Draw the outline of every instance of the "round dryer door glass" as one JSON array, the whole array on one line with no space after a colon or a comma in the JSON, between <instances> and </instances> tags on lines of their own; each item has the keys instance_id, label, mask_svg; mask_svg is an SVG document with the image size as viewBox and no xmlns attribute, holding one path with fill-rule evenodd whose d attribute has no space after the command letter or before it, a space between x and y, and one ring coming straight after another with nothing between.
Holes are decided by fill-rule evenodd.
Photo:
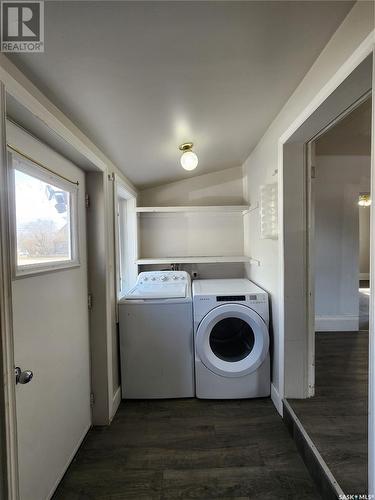
<instances>
[{"instance_id":1,"label":"round dryer door glass","mask_svg":"<svg viewBox=\"0 0 375 500\"><path fill-rule=\"evenodd\" d=\"M214 354L219 358L228 362L237 362L247 357L252 351L255 341L255 337L252 329L248 322L236 317L229 317L219 321L212 329L209 338L209 344Z\"/></svg>"},{"instance_id":2,"label":"round dryer door glass","mask_svg":"<svg viewBox=\"0 0 375 500\"><path fill-rule=\"evenodd\" d=\"M268 355L269 343L269 335L267 325L257 313L249 307L239 304L226 304L214 308L203 318L198 327L195 336L195 347L197 358L210 370L219 375L227 377L237 377L246 375L256 370L264 361Z\"/></svg>"}]
</instances>

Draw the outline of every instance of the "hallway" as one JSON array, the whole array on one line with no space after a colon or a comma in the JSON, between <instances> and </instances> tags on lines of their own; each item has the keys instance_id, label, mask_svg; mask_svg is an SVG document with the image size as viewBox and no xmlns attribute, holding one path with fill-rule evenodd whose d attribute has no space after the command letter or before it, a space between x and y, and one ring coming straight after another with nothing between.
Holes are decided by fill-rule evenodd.
<instances>
[{"instance_id":1,"label":"hallway","mask_svg":"<svg viewBox=\"0 0 375 500\"><path fill-rule=\"evenodd\" d=\"M54 500L163 499L193 498L202 499L297 499L311 500L320 498L287 430L269 399L223 401L189 399L185 400L126 401L122 403L112 425L91 430L54 496Z\"/></svg>"}]
</instances>

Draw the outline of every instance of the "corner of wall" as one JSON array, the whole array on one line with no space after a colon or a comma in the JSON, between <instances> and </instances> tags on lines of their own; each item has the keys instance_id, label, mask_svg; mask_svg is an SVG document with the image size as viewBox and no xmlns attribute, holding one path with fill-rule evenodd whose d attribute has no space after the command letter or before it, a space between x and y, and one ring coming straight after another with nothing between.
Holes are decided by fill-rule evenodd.
<instances>
[{"instance_id":1,"label":"corner of wall","mask_svg":"<svg viewBox=\"0 0 375 500\"><path fill-rule=\"evenodd\" d=\"M248 185L248 176L245 162L244 162L241 167L242 171L242 179L243 197L244 201L249 202Z\"/></svg>"},{"instance_id":2,"label":"corner of wall","mask_svg":"<svg viewBox=\"0 0 375 500\"><path fill-rule=\"evenodd\" d=\"M271 399L276 409L281 416L282 418L283 414L283 405L282 400L279 393L277 389L274 385L275 384L271 383Z\"/></svg>"}]
</instances>

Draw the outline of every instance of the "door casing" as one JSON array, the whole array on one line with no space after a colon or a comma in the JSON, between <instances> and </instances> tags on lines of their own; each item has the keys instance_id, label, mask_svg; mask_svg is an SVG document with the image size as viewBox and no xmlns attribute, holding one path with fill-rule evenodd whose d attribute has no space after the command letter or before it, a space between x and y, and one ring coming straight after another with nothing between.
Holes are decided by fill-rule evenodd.
<instances>
[{"instance_id":1,"label":"door casing","mask_svg":"<svg viewBox=\"0 0 375 500\"><path fill-rule=\"evenodd\" d=\"M313 297L309 298L311 290L311 276L308 265L313 256L309 253L309 249L308 226L311 222L308 217L308 211L311 210L310 189L306 179L309 168L307 160L308 144L331 126L346 113L372 93L373 114L372 143L372 192L375 192L374 155L375 140L374 119L374 46L373 36L363 43L363 47L350 62L345 75L336 75L336 84L323 100L302 119L291 127L279 140L279 163L278 167L279 189L279 209L282 232L279 242L280 250L280 315L283 319L281 334L283 339L281 357L284 361L280 372L281 388L280 398L307 398L314 388L307 385L314 380L314 342L311 337L314 333L313 323L314 315ZM368 468L369 494L375 494L375 397L373 396L375 384L375 354L374 321L375 309L374 294L370 296L369 371L369 401ZM371 280L375 283L375 246L371 246ZM296 267L292 259L288 259L288 251L294 246L295 254L300 256L298 250L303 253ZM375 221L374 204L371 206L371 227L373 235ZM300 224L298 228L294 225L296 214ZM290 276L297 276L294 286ZM294 182L296 189L290 190Z\"/></svg>"},{"instance_id":2,"label":"door casing","mask_svg":"<svg viewBox=\"0 0 375 500\"><path fill-rule=\"evenodd\" d=\"M0 402L1 413L4 413L3 425L1 430L2 455L6 459L1 461L4 481L3 487L5 498L15 500L19 498L18 477L18 465L16 415L14 371L14 360L13 337L11 265L10 224L8 194L8 188L9 184L7 163L8 157L6 143L6 101L4 84L0 81L0 321L2 365L4 386L2 388Z\"/></svg>"}]
</instances>

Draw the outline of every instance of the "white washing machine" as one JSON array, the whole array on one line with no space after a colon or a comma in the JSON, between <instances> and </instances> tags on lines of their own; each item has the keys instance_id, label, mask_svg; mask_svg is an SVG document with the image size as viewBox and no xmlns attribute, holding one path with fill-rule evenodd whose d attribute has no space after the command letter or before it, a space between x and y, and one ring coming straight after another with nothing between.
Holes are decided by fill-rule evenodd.
<instances>
[{"instance_id":1,"label":"white washing machine","mask_svg":"<svg viewBox=\"0 0 375 500\"><path fill-rule=\"evenodd\" d=\"M195 363L196 397L201 398L228 399L266 397L270 395L269 317L268 294L247 279L221 279L217 280L193 280L194 339L195 345Z\"/></svg>"},{"instance_id":2,"label":"white washing machine","mask_svg":"<svg viewBox=\"0 0 375 500\"><path fill-rule=\"evenodd\" d=\"M138 398L142 399L161 398L176 398L191 397L195 396L194 376L193 327L191 285L190 276L184 271L140 272L135 286L119 303L120 347L122 394L123 398Z\"/></svg>"}]
</instances>

